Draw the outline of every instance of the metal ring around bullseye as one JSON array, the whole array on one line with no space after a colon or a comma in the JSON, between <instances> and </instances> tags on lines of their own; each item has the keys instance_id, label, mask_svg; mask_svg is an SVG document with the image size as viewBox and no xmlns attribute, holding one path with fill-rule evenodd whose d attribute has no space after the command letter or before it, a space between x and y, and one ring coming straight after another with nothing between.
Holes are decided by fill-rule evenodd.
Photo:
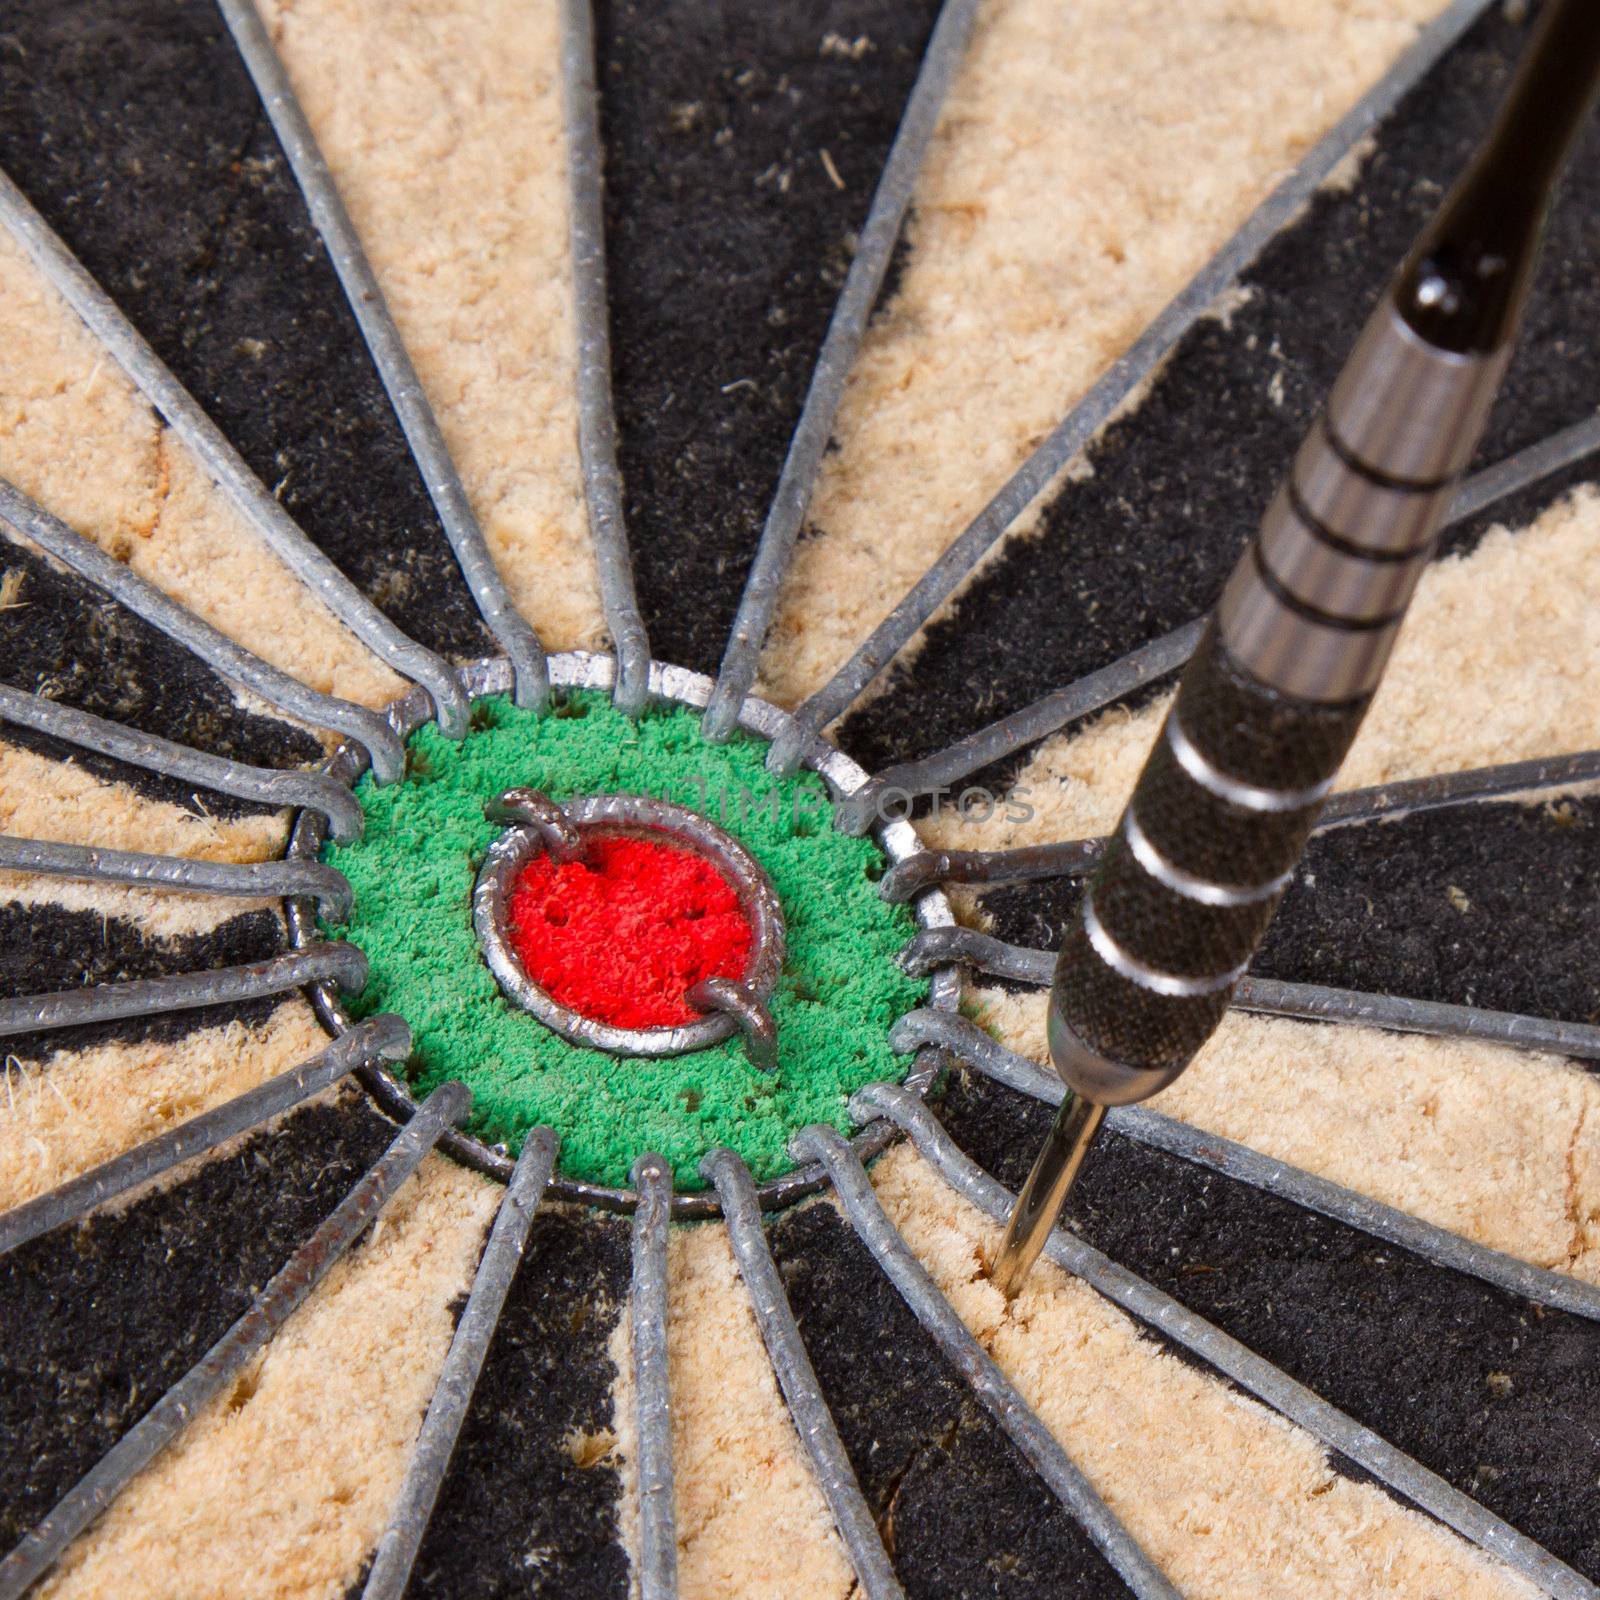
<instances>
[{"instance_id":1,"label":"metal ring around bullseye","mask_svg":"<svg viewBox=\"0 0 1600 1600\"><path fill-rule=\"evenodd\" d=\"M548 847L539 823L515 824L489 847L473 891L473 923L488 966L506 995L556 1033L578 1045L622 1056L645 1057L674 1056L718 1045L741 1029L737 1015L725 1010L710 1011L696 1021L674 1026L634 1029L613 1026L563 1006L530 977L507 937L508 903L512 887L527 864ZM774 990L782 968L785 945L780 901L765 872L747 851L719 827L691 810L648 796L610 794L578 797L561 803L559 810L579 837L628 835L688 849L712 863L734 889L754 937L741 985L762 1006ZM503 814L515 816L515 808L505 808Z\"/></svg>"}]
</instances>

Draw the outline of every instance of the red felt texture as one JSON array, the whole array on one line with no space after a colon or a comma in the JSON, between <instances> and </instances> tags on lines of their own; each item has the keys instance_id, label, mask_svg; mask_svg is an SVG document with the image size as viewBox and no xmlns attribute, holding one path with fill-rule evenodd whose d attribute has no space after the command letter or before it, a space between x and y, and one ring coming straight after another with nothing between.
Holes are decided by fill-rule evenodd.
<instances>
[{"instance_id":1,"label":"red felt texture","mask_svg":"<svg viewBox=\"0 0 1600 1600\"><path fill-rule=\"evenodd\" d=\"M591 838L587 862L555 865L546 854L533 857L512 886L508 910L508 939L531 979L561 1005L592 1019L627 1028L666 1027L694 1021L700 1014L683 997L697 982L712 976L740 978L746 970L754 935L734 890L712 862L688 850L628 835Z\"/></svg>"}]
</instances>

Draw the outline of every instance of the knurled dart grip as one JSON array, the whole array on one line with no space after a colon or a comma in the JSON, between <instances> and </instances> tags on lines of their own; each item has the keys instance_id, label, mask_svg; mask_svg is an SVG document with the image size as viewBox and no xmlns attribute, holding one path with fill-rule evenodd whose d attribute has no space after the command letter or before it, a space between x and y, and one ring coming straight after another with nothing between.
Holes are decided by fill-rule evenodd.
<instances>
[{"instance_id":1,"label":"knurled dart grip","mask_svg":"<svg viewBox=\"0 0 1600 1600\"><path fill-rule=\"evenodd\" d=\"M1367 698L1336 707L1291 699L1253 680L1230 659L1213 623L1184 675L1177 698L1118 828L1089 884L1057 964L1050 1004L1051 1053L1070 1087L1102 1105L1142 1100L1172 1082L1214 1030L1250 957L1277 907L1334 775L1360 723Z\"/></svg>"}]
</instances>

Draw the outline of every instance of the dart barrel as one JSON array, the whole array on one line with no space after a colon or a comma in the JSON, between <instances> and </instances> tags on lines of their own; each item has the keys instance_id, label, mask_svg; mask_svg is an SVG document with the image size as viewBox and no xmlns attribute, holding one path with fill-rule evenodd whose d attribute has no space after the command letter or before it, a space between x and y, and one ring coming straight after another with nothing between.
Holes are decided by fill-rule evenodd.
<instances>
[{"instance_id":1,"label":"dart barrel","mask_svg":"<svg viewBox=\"0 0 1600 1600\"><path fill-rule=\"evenodd\" d=\"M1087 888L1057 963L1048 1018L1056 1069L1081 1097L1103 1105L1141 1101L1172 1082L1215 1029L1291 878L1297 860L1380 679L1460 477L1473 453L1508 355L1443 351L1420 338L1387 295L1371 320L1224 592L1115 834Z\"/></svg>"}]
</instances>

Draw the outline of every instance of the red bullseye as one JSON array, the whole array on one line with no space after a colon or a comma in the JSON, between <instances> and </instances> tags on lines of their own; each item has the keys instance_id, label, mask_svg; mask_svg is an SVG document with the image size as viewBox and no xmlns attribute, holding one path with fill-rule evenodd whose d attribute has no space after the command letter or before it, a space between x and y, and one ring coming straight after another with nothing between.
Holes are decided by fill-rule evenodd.
<instances>
[{"instance_id":1,"label":"red bullseye","mask_svg":"<svg viewBox=\"0 0 1600 1600\"><path fill-rule=\"evenodd\" d=\"M684 996L697 983L709 977L742 978L755 936L734 889L711 861L691 851L633 836L601 836L589 840L586 861L556 864L544 852L531 858L511 886L506 923L507 938L529 977L557 1003L591 1019L630 1029L679 1026L702 1014L687 1004Z\"/></svg>"}]
</instances>

